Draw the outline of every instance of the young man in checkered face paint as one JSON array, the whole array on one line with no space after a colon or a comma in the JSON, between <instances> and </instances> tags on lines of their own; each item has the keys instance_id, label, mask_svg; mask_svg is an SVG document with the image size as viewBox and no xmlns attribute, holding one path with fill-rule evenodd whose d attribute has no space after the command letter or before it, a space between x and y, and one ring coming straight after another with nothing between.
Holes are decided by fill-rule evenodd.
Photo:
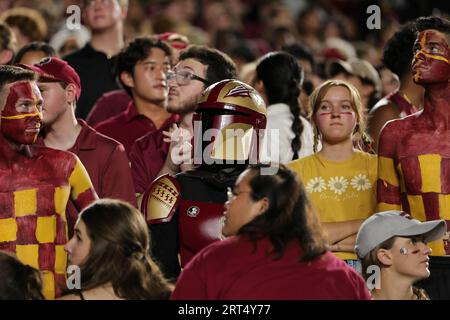
<instances>
[{"instance_id":1,"label":"young man in checkered face paint","mask_svg":"<svg viewBox=\"0 0 450 320\"><path fill-rule=\"evenodd\" d=\"M77 157L72 154L34 145L40 129L42 118L42 98L36 83L36 76L33 72L17 67L0 65L0 213L0 249L14 253L24 263L37 268L41 271L44 284L44 294L48 299L59 295L60 286L65 284L66 255L63 248L67 240L67 233L65 209L69 196L80 211L97 197L85 169Z\"/></svg>"}]
</instances>

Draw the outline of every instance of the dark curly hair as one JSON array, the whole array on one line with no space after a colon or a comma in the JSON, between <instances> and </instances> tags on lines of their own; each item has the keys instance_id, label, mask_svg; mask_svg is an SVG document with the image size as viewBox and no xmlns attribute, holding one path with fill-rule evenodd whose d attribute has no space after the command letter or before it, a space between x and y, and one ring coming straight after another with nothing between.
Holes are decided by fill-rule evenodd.
<instances>
[{"instance_id":1,"label":"dark curly hair","mask_svg":"<svg viewBox=\"0 0 450 320\"><path fill-rule=\"evenodd\" d=\"M416 28L417 32L419 32L430 29L436 30L446 34L448 40L449 38L450 40L450 21L444 18L442 18L435 16L429 16L427 17L421 17L417 19L416 20Z\"/></svg>"},{"instance_id":2,"label":"dark curly hair","mask_svg":"<svg viewBox=\"0 0 450 320\"><path fill-rule=\"evenodd\" d=\"M323 254L327 251L327 244L321 227L317 215L313 210L308 199L303 185L295 173L289 169L284 165L280 164L276 174L263 174L262 168L269 168L269 165L260 164L248 167L252 175L249 184L252 191L250 195L254 202L267 197L269 201L269 206L267 210L239 229L238 235L244 235L248 236L256 248L257 241L265 237L269 238L273 246L271 254L275 260L282 257L286 248L290 242L297 241L302 249L299 259L305 262L314 260Z\"/></svg>"},{"instance_id":3,"label":"dark curly hair","mask_svg":"<svg viewBox=\"0 0 450 320\"><path fill-rule=\"evenodd\" d=\"M411 73L411 65L413 58L413 49L416 38L415 22L408 22L397 32L390 38L385 47L382 59L384 65L401 79L405 76Z\"/></svg>"}]
</instances>

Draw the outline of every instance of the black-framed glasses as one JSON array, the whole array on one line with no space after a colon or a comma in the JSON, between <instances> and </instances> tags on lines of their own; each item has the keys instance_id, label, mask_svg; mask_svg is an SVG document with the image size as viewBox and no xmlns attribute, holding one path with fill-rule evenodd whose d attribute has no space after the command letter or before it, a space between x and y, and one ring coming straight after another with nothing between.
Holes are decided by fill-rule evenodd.
<instances>
[{"instance_id":1,"label":"black-framed glasses","mask_svg":"<svg viewBox=\"0 0 450 320\"><path fill-rule=\"evenodd\" d=\"M206 85L209 85L209 82L205 79L198 76L192 73L185 71L170 71L166 73L166 76L167 80L171 80L175 79L178 85L182 86L185 85L189 84L192 80L197 80L202 82Z\"/></svg>"}]
</instances>

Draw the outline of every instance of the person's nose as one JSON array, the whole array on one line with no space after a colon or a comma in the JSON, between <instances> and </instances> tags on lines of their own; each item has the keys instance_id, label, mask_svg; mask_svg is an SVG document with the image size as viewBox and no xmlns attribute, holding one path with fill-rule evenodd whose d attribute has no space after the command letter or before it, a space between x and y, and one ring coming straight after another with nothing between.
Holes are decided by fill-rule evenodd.
<instances>
[{"instance_id":1,"label":"person's nose","mask_svg":"<svg viewBox=\"0 0 450 320\"><path fill-rule=\"evenodd\" d=\"M64 245L64 249L66 253L70 254L72 251L72 239L74 238L72 238Z\"/></svg>"},{"instance_id":2,"label":"person's nose","mask_svg":"<svg viewBox=\"0 0 450 320\"><path fill-rule=\"evenodd\" d=\"M421 252L425 255L430 255L432 253L432 249L426 244L422 242L420 242L419 247Z\"/></svg>"},{"instance_id":3,"label":"person's nose","mask_svg":"<svg viewBox=\"0 0 450 320\"><path fill-rule=\"evenodd\" d=\"M413 62L417 61L421 61L425 60L426 56L425 52L423 50L419 50L419 52L418 50L414 56L414 60L416 60Z\"/></svg>"},{"instance_id":4,"label":"person's nose","mask_svg":"<svg viewBox=\"0 0 450 320\"><path fill-rule=\"evenodd\" d=\"M178 84L176 80L176 76L174 75L170 75L169 77L166 73L166 81L169 88L170 90L170 88L178 86Z\"/></svg>"},{"instance_id":5,"label":"person's nose","mask_svg":"<svg viewBox=\"0 0 450 320\"><path fill-rule=\"evenodd\" d=\"M334 117L340 117L341 115L341 111L339 107L335 106L334 105L331 109L331 116Z\"/></svg>"}]
</instances>

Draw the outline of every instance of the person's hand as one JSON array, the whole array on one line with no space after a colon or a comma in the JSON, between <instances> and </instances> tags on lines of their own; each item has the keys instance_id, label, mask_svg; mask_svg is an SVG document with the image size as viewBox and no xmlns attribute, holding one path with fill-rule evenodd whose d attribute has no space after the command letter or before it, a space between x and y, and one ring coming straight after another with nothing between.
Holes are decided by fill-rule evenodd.
<instances>
[{"instance_id":1,"label":"person's hand","mask_svg":"<svg viewBox=\"0 0 450 320\"><path fill-rule=\"evenodd\" d=\"M174 174L180 170L184 170L190 168L190 165L192 165L192 144L190 143L192 136L188 130L173 124L170 131L163 131L164 136L163 141L170 143L168 155L166 159L166 164ZM188 167L184 166L188 164Z\"/></svg>"}]
</instances>

